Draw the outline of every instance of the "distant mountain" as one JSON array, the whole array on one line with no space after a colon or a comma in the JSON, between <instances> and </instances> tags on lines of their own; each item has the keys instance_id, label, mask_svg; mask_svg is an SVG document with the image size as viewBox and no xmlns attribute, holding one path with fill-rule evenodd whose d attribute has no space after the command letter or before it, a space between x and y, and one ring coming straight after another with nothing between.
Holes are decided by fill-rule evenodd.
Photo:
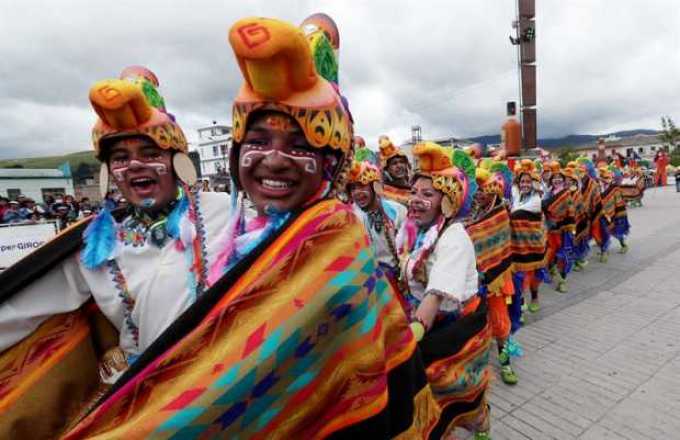
<instances>
[{"instance_id":1,"label":"distant mountain","mask_svg":"<svg viewBox=\"0 0 680 440\"><path fill-rule=\"evenodd\" d=\"M611 136L622 137L629 137L637 135L653 135L661 133L657 130L643 129L637 129L635 130L628 130L605 134L595 135L586 134L582 135L570 135L558 138L547 138L539 139L538 143L542 148L551 149L556 149L564 147L575 147L588 144L592 144L596 142L598 138ZM469 138L471 141L483 144L496 144L500 143L500 135L486 135Z\"/></svg>"}]
</instances>

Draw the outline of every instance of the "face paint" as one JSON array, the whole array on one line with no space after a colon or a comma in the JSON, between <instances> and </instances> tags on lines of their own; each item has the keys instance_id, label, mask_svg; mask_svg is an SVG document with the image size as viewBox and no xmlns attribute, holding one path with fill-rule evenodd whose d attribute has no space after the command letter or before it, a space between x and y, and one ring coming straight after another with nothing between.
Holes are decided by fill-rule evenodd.
<instances>
[{"instance_id":1,"label":"face paint","mask_svg":"<svg viewBox=\"0 0 680 440\"><path fill-rule=\"evenodd\" d=\"M156 200L153 198L146 198L148 199L143 199L141 205L143 208L148 209L152 208L156 203Z\"/></svg>"},{"instance_id":2,"label":"face paint","mask_svg":"<svg viewBox=\"0 0 680 440\"><path fill-rule=\"evenodd\" d=\"M318 172L317 165L317 161L315 153L303 151L304 150L295 150L290 153L285 153L275 149L262 147L262 146L247 144L243 146L248 150L241 155L240 164L243 168L248 168L252 166L254 161L262 158L263 159L271 155L277 154L288 159L293 161L301 166L307 174L315 174Z\"/></svg>"},{"instance_id":3,"label":"face paint","mask_svg":"<svg viewBox=\"0 0 680 440\"><path fill-rule=\"evenodd\" d=\"M412 198L408 200L408 204L409 208L427 210L431 209L432 205L432 201L418 198Z\"/></svg>"},{"instance_id":4,"label":"face paint","mask_svg":"<svg viewBox=\"0 0 680 440\"><path fill-rule=\"evenodd\" d=\"M112 168L111 171L115 179L120 182L124 180L126 172L132 169L138 170L143 169L151 169L159 175L167 174L168 170L167 165L159 162L144 162L132 159L126 166L118 168Z\"/></svg>"}]
</instances>

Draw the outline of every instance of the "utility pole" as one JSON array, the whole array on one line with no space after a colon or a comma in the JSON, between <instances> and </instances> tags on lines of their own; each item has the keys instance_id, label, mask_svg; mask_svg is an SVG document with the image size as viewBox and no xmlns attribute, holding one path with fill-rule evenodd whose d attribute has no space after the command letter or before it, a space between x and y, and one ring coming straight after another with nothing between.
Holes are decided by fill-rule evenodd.
<instances>
[{"instance_id":1,"label":"utility pole","mask_svg":"<svg viewBox=\"0 0 680 440\"><path fill-rule=\"evenodd\" d=\"M535 40L536 36L535 13L535 0L516 0L516 18L513 23L514 35L509 37L512 45L517 46L519 90L520 119L522 127L522 146L525 150L537 147L536 77L536 59Z\"/></svg>"}]
</instances>

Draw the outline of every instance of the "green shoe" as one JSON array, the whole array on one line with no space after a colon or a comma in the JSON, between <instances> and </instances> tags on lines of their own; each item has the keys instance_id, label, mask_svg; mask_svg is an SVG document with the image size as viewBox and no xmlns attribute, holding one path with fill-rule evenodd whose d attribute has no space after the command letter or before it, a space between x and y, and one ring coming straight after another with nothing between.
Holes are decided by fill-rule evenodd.
<instances>
[{"instance_id":1,"label":"green shoe","mask_svg":"<svg viewBox=\"0 0 680 440\"><path fill-rule=\"evenodd\" d=\"M567 293L567 285L565 280L559 280L556 288L557 292L562 293Z\"/></svg>"},{"instance_id":2,"label":"green shoe","mask_svg":"<svg viewBox=\"0 0 680 440\"><path fill-rule=\"evenodd\" d=\"M474 440L491 440L491 436L489 432L476 432L474 436Z\"/></svg>"},{"instance_id":3,"label":"green shoe","mask_svg":"<svg viewBox=\"0 0 680 440\"><path fill-rule=\"evenodd\" d=\"M555 277L558 275L557 267L556 266L552 266L549 270L550 275L554 278Z\"/></svg>"},{"instance_id":4,"label":"green shoe","mask_svg":"<svg viewBox=\"0 0 680 440\"><path fill-rule=\"evenodd\" d=\"M583 271L583 266L577 261L574 265L573 269L575 272L579 272Z\"/></svg>"},{"instance_id":5,"label":"green shoe","mask_svg":"<svg viewBox=\"0 0 680 440\"><path fill-rule=\"evenodd\" d=\"M599 261L602 263L607 263L608 261L608 254L605 252L601 253L600 253L599 257Z\"/></svg>"},{"instance_id":6,"label":"green shoe","mask_svg":"<svg viewBox=\"0 0 680 440\"><path fill-rule=\"evenodd\" d=\"M501 378L504 383L508 385L514 385L518 383L518 377L516 373L512 369L511 365L505 365L501 367Z\"/></svg>"},{"instance_id":7,"label":"green shoe","mask_svg":"<svg viewBox=\"0 0 680 440\"><path fill-rule=\"evenodd\" d=\"M519 320L520 324L524 325L525 324L525 320L524 313L522 313Z\"/></svg>"},{"instance_id":8,"label":"green shoe","mask_svg":"<svg viewBox=\"0 0 680 440\"><path fill-rule=\"evenodd\" d=\"M624 244L625 245L622 245L619 251L620 254L625 254L627 253L629 249L628 245Z\"/></svg>"},{"instance_id":9,"label":"green shoe","mask_svg":"<svg viewBox=\"0 0 680 440\"><path fill-rule=\"evenodd\" d=\"M524 312L528 310L528 306L525 302L521 307L521 311Z\"/></svg>"},{"instance_id":10,"label":"green shoe","mask_svg":"<svg viewBox=\"0 0 680 440\"><path fill-rule=\"evenodd\" d=\"M529 304L528 309L530 313L536 313L540 310L540 306L539 303L537 303L533 302Z\"/></svg>"}]
</instances>

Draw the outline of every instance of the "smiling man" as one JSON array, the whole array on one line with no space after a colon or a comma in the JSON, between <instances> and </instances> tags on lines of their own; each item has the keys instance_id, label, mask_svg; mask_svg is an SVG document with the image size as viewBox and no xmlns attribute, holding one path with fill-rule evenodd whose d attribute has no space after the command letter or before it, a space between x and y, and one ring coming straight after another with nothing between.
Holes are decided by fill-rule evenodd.
<instances>
[{"instance_id":1,"label":"smiling man","mask_svg":"<svg viewBox=\"0 0 680 440\"><path fill-rule=\"evenodd\" d=\"M402 205L393 201L387 200L382 197L381 177L380 169L362 157L359 152L368 151L365 148L357 151L357 156L351 170L348 188L352 201L356 207L355 211L362 220L369 234L375 252L376 258L379 263L396 283L399 276L399 258L397 254L395 241L397 232L406 218L407 212L406 208Z\"/></svg>"},{"instance_id":2,"label":"smiling man","mask_svg":"<svg viewBox=\"0 0 680 440\"><path fill-rule=\"evenodd\" d=\"M90 90L90 100L99 118L93 130L93 141L96 155L101 162L102 195L107 194L110 176L128 203L128 207L112 212L106 207L90 222L82 238L68 231L66 236L45 246L56 254L72 239L83 244L79 251L47 266L42 257L31 257L34 266L46 266L14 293L3 292L3 300L0 304L0 350L5 359L23 351L10 347L36 330L44 321L54 317L36 332L39 336L65 313L75 311L91 298L118 333L108 345L97 346L100 376L105 383L112 384L207 288L207 269L220 247L218 238L225 233L229 217L227 194L198 192L195 187L196 175L187 153L187 143L180 127L165 109L162 97L157 92L158 82L154 74L145 68L132 67L124 70L120 79L101 81ZM84 361L80 375L84 384L90 369ZM53 384L44 391L53 392L60 384ZM77 391L71 396L74 403L80 397Z\"/></svg>"},{"instance_id":3,"label":"smiling man","mask_svg":"<svg viewBox=\"0 0 680 440\"><path fill-rule=\"evenodd\" d=\"M384 194L387 198L406 205L410 195L410 172L411 166L407 155L398 147L394 145L387 135L382 135L379 139L379 155L383 176Z\"/></svg>"}]
</instances>

